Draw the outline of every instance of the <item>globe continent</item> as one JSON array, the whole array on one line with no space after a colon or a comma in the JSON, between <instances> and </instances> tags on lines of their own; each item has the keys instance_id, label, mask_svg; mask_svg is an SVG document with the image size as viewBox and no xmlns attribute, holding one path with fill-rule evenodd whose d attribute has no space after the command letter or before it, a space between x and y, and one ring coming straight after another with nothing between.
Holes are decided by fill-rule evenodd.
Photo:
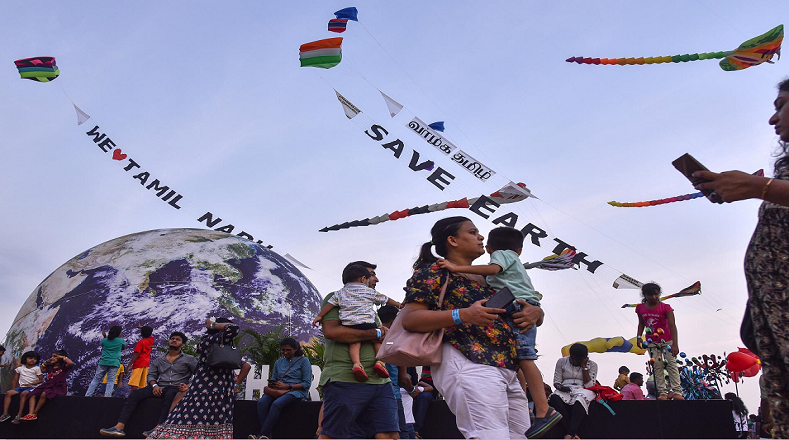
<instances>
[{"instance_id":1,"label":"globe continent","mask_svg":"<svg viewBox=\"0 0 789 440\"><path fill-rule=\"evenodd\" d=\"M45 360L54 350L65 349L76 364L69 377L69 394L83 394L95 372L101 352L102 331L107 331L111 325L121 325L127 344L122 361L128 365L131 351L140 337L137 324L148 325L154 328L155 345L164 346L171 331L181 331L191 338L205 334L204 322L207 317L228 317L241 327L263 333L283 324L285 332L302 341L317 335L310 323L320 310L321 298L316 288L289 260L266 248L240 237L216 231L196 229L162 229L126 235L95 246L66 262L39 284L20 309L6 338L7 358L28 350L38 351Z\"/></svg>"}]
</instances>

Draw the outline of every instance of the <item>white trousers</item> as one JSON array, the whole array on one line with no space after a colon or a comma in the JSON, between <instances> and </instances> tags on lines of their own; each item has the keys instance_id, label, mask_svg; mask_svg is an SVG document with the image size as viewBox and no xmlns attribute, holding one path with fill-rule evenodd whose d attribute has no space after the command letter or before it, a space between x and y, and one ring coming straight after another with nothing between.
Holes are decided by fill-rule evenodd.
<instances>
[{"instance_id":1,"label":"white trousers","mask_svg":"<svg viewBox=\"0 0 789 440\"><path fill-rule=\"evenodd\" d=\"M516 372L508 369L479 364L470 361L450 344L444 343L442 347L442 364L431 366L431 372L434 384L447 403L449 408L456 417L458 428L465 438L496 439L518 438L523 439L530 426L530 422L527 398L517 378Z\"/></svg>"}]
</instances>

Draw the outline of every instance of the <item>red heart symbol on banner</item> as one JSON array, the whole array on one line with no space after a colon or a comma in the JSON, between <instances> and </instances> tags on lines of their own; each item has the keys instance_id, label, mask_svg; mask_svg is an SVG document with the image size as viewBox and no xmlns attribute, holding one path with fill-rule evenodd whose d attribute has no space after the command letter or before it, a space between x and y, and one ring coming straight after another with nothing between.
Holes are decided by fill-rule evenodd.
<instances>
[{"instance_id":1,"label":"red heart symbol on banner","mask_svg":"<svg viewBox=\"0 0 789 440\"><path fill-rule=\"evenodd\" d=\"M120 148L116 148L118 149L113 150L113 153L112 158L119 161L124 159L127 158L127 154L123 154L121 149Z\"/></svg>"}]
</instances>

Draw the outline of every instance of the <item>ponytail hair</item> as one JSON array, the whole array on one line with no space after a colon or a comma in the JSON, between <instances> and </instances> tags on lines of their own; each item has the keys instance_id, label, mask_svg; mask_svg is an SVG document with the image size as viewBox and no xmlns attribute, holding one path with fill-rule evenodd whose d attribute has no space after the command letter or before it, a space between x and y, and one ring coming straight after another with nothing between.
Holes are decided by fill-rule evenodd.
<instances>
[{"instance_id":1,"label":"ponytail hair","mask_svg":"<svg viewBox=\"0 0 789 440\"><path fill-rule=\"evenodd\" d=\"M447 241L448 237L456 235L462 223L471 220L461 216L455 216L442 219L436 222L431 229L431 233L432 241L425 243L421 246L419 255L413 266L415 270L427 265L435 263L438 259L433 253L431 248L435 245L435 253L442 257L446 257L447 253Z\"/></svg>"}]
</instances>

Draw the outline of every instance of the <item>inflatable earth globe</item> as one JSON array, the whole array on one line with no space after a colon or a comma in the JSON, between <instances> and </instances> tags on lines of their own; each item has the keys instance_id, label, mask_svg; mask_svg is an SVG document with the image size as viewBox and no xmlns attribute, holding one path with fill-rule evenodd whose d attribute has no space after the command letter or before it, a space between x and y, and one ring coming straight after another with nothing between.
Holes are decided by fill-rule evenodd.
<instances>
[{"instance_id":1,"label":"inflatable earth globe","mask_svg":"<svg viewBox=\"0 0 789 440\"><path fill-rule=\"evenodd\" d=\"M102 334L113 325L121 325L127 344L122 360L127 366L134 346L140 338L138 324L152 326L156 347L164 347L171 331L181 331L191 338L204 335L206 317L228 317L243 329L252 329L262 334L283 324L283 333L304 341L317 334L310 322L319 313L321 297L309 280L288 260L267 248L231 234L201 229L163 229L132 234L108 241L83 252L58 268L37 286L19 311L6 337L4 363L26 350L36 350L45 360L55 350L64 348L76 365L69 376L69 394L84 394L98 364ZM161 355L155 348L152 357Z\"/></svg>"}]
</instances>

